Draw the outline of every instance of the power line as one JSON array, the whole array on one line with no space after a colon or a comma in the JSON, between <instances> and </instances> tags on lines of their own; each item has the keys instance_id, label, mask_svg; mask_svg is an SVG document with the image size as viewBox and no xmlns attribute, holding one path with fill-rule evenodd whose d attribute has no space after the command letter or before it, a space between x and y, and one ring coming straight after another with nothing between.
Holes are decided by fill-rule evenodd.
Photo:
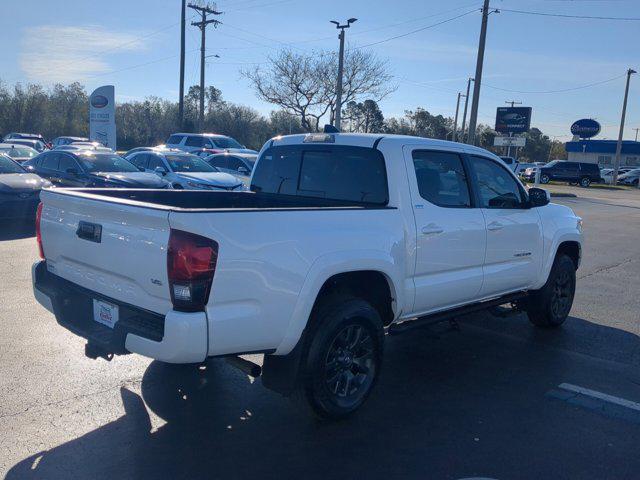
<instances>
[{"instance_id":1,"label":"power line","mask_svg":"<svg viewBox=\"0 0 640 480\"><path fill-rule=\"evenodd\" d=\"M626 72L625 74L621 75L605 80L588 84L570 88L556 90L538 91L523 91L519 90L507 89L486 84L484 85L493 89L512 93L531 94L548 94L563 93L592 87L610 82L626 76Z\"/></svg>"},{"instance_id":2,"label":"power line","mask_svg":"<svg viewBox=\"0 0 640 480\"><path fill-rule=\"evenodd\" d=\"M177 57L181 54L180 53L164 57L154 60L134 65L120 69L110 71L92 75L87 76L87 78L94 78L114 74L146 66ZM197 48L188 51L191 52L198 50Z\"/></svg>"},{"instance_id":3,"label":"power line","mask_svg":"<svg viewBox=\"0 0 640 480\"><path fill-rule=\"evenodd\" d=\"M416 29L406 33L390 37L386 39L355 47L359 49L368 47L376 45L414 34L455 20L463 17L470 14L478 11L477 9L473 9L462 14L443 20L427 26Z\"/></svg>"},{"instance_id":4,"label":"power line","mask_svg":"<svg viewBox=\"0 0 640 480\"><path fill-rule=\"evenodd\" d=\"M512 9L498 8L502 12L507 12L519 14L526 14L531 15L553 17L566 18L577 19L600 20L625 21L640 21L640 17L618 17L596 16L579 15L561 14L554 13L540 12L517 10Z\"/></svg>"}]
</instances>

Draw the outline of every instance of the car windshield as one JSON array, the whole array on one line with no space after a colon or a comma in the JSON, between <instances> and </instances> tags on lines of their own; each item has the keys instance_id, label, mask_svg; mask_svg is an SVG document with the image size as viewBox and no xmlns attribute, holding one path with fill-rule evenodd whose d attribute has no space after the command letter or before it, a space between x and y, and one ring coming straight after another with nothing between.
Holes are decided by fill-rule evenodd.
<instances>
[{"instance_id":1,"label":"car windshield","mask_svg":"<svg viewBox=\"0 0 640 480\"><path fill-rule=\"evenodd\" d=\"M90 172L139 172L138 168L128 161L118 155L112 154L99 154L85 153L77 156L84 167L84 168Z\"/></svg>"},{"instance_id":2,"label":"car windshield","mask_svg":"<svg viewBox=\"0 0 640 480\"><path fill-rule=\"evenodd\" d=\"M27 147L0 147L0 152L5 153L11 157L27 158L31 158L39 154L37 151L31 148Z\"/></svg>"},{"instance_id":3,"label":"car windshield","mask_svg":"<svg viewBox=\"0 0 640 480\"><path fill-rule=\"evenodd\" d=\"M216 172L217 170L195 155L183 154L181 155L166 155L165 157L172 171L189 173L194 172Z\"/></svg>"},{"instance_id":4,"label":"car windshield","mask_svg":"<svg viewBox=\"0 0 640 480\"><path fill-rule=\"evenodd\" d=\"M219 148L228 149L234 148L235 149L241 149L244 147L232 138L228 137L215 137L211 139Z\"/></svg>"},{"instance_id":5,"label":"car windshield","mask_svg":"<svg viewBox=\"0 0 640 480\"><path fill-rule=\"evenodd\" d=\"M15 163L15 162L5 155L0 155L0 174L6 174L25 173L25 170L19 165Z\"/></svg>"},{"instance_id":6,"label":"car windshield","mask_svg":"<svg viewBox=\"0 0 640 480\"><path fill-rule=\"evenodd\" d=\"M545 165L545 167L551 167L559 164L563 161L561 160L553 160Z\"/></svg>"}]
</instances>

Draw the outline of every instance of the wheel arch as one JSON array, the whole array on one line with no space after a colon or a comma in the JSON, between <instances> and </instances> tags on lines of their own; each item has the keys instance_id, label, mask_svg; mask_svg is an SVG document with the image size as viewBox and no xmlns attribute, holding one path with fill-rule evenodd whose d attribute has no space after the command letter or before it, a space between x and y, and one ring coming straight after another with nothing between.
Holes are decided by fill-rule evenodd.
<instances>
[{"instance_id":1,"label":"wheel arch","mask_svg":"<svg viewBox=\"0 0 640 480\"><path fill-rule=\"evenodd\" d=\"M275 353L277 355L285 355L293 349L301 338L310 318L314 308L322 298L335 292L352 294L370 301L379 312L385 325L391 323L402 311L404 300L399 266L388 253L373 251L364 253L342 252L321 257L314 262L307 275L291 317L285 334Z\"/></svg>"}]
</instances>

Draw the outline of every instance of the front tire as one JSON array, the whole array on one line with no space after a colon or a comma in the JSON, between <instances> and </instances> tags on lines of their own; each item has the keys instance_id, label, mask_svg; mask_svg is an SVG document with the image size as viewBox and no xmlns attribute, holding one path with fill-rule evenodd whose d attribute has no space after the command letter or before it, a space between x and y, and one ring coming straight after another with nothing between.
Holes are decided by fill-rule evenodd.
<instances>
[{"instance_id":1,"label":"front tire","mask_svg":"<svg viewBox=\"0 0 640 480\"><path fill-rule=\"evenodd\" d=\"M575 293L576 279L576 268L571 258L561 253L555 260L546 283L541 289L531 294L527 302L526 309L529 320L538 327L551 328L557 327L563 324L571 309Z\"/></svg>"},{"instance_id":2,"label":"front tire","mask_svg":"<svg viewBox=\"0 0 640 480\"><path fill-rule=\"evenodd\" d=\"M319 307L313 319L314 330L306 360L305 377L303 387L306 398L314 413L323 418L339 419L353 413L364 403L377 381L382 361L384 331L379 313L366 301L353 297L341 295L333 298Z\"/></svg>"},{"instance_id":3,"label":"front tire","mask_svg":"<svg viewBox=\"0 0 640 480\"><path fill-rule=\"evenodd\" d=\"M543 184L548 184L550 180L549 176L545 174L544 174L540 176L540 183Z\"/></svg>"}]
</instances>

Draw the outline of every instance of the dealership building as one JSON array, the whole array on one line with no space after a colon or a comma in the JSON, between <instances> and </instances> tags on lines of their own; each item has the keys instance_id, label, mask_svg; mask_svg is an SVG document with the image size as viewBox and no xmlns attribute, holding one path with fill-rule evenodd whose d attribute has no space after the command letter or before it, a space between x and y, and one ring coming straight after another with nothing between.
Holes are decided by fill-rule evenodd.
<instances>
[{"instance_id":1,"label":"dealership building","mask_svg":"<svg viewBox=\"0 0 640 480\"><path fill-rule=\"evenodd\" d=\"M580 140L567 142L565 146L568 156L569 161L585 162L598 164L600 167L613 166L615 159L617 140L600 140L582 139ZM640 166L640 142L626 140L622 142L622 147L620 161L620 166Z\"/></svg>"}]
</instances>

